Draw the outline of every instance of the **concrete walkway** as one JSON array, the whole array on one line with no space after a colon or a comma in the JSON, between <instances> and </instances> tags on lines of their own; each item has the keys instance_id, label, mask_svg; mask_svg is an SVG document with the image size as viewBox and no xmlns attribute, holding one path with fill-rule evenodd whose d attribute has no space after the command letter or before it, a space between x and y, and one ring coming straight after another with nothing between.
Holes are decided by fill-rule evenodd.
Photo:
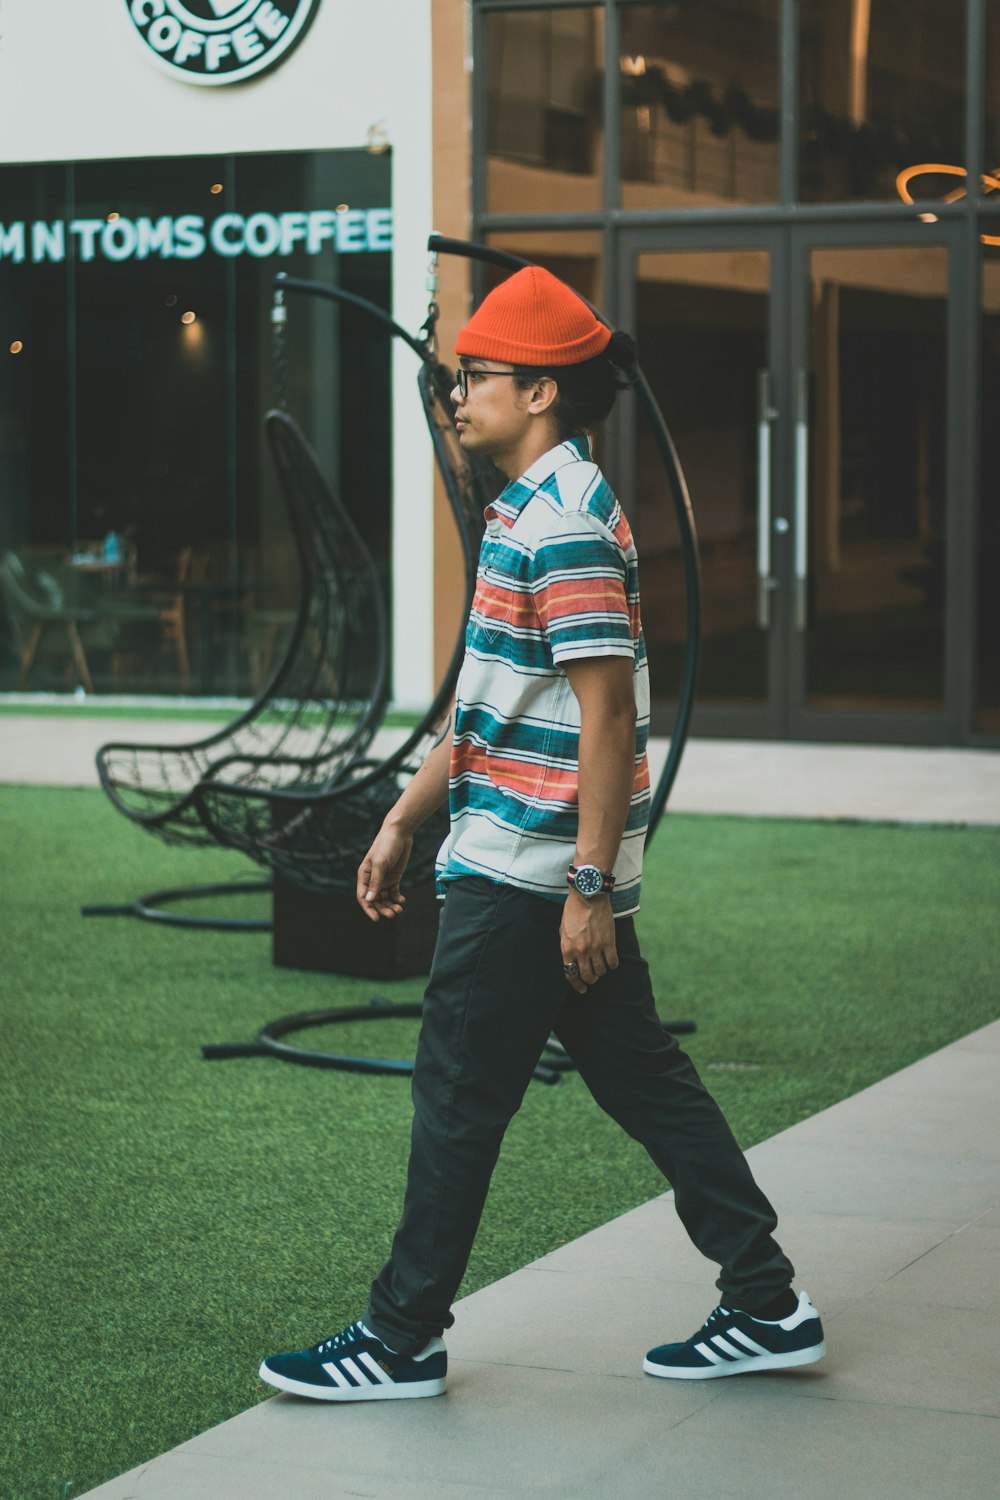
<instances>
[{"instance_id":1,"label":"concrete walkway","mask_svg":"<svg viewBox=\"0 0 1000 1500\"><path fill-rule=\"evenodd\" d=\"M449 1392L439 1400L332 1406L280 1395L90 1493L101 1500L304 1500L364 1496L387 1500L512 1500L531 1495L602 1500L649 1495L698 1500L976 1500L997 1493L1000 1453L1000 1034L999 1021L751 1150L751 1165L782 1216L781 1238L824 1317L829 1353L824 1363L806 1369L695 1383L651 1379L640 1372L648 1345L694 1332L713 1305L712 1271L685 1240L668 1193L460 1302L451 1334Z\"/></svg>"},{"instance_id":2,"label":"concrete walkway","mask_svg":"<svg viewBox=\"0 0 1000 1500\"><path fill-rule=\"evenodd\" d=\"M670 803L674 811L754 815L951 823L1000 823L1000 753L960 749L833 745L694 739L687 745ZM216 727L206 722L132 720L70 714L58 716L4 714L0 706L0 783L85 786L97 785L94 757L99 746L109 742L180 744L205 737ZM654 740L651 747L651 770L655 779L666 757L666 741ZM397 744L406 731L389 730L375 742L378 751Z\"/></svg>"}]
</instances>

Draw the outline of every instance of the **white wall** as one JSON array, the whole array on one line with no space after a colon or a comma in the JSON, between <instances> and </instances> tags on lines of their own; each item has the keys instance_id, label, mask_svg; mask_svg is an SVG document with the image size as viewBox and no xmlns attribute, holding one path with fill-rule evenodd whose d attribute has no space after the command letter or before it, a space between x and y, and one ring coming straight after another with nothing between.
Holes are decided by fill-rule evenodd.
<instances>
[{"instance_id":1,"label":"white wall","mask_svg":"<svg viewBox=\"0 0 1000 1500\"><path fill-rule=\"evenodd\" d=\"M306 38L276 69L244 84L206 89L175 80L150 60L128 17L124 0L0 0L0 160L11 162L364 147L371 127L384 129L393 150L394 242L394 315L406 328L418 329L425 313L426 238L431 228L431 0L323 0ZM394 366L394 439L395 695L399 701L427 702L432 691L433 479L429 443L416 395L414 356L400 347Z\"/></svg>"}]
</instances>

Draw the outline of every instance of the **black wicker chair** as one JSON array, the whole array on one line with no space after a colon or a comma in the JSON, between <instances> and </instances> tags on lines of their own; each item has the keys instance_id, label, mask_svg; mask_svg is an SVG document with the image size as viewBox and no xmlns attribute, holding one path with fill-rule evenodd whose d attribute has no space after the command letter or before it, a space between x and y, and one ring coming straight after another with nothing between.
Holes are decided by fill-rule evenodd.
<instances>
[{"instance_id":1,"label":"black wicker chair","mask_svg":"<svg viewBox=\"0 0 1000 1500\"><path fill-rule=\"evenodd\" d=\"M450 664L423 718L400 745L383 757L356 754L339 766L331 779L267 784L260 777L217 775L204 776L191 793L200 825L219 844L235 848L299 886L317 892L354 892L357 870L382 819L425 758L452 700L464 649L465 624L474 591L484 506L494 494L483 470L472 468L459 446L452 421L449 394L455 380L446 366L428 363L421 368L418 381L438 463L461 542L465 574L465 600ZM278 412L268 418L273 443L275 430L283 434L274 451L289 495L308 481L308 469L293 422ZM408 869L408 884L417 885L430 879L437 850L447 831L446 809L420 829Z\"/></svg>"},{"instance_id":2,"label":"black wicker chair","mask_svg":"<svg viewBox=\"0 0 1000 1500\"><path fill-rule=\"evenodd\" d=\"M184 746L108 743L97 754L101 784L119 811L168 842L205 845L218 843L218 833L202 821L195 792L200 785L218 781L255 790L330 785L346 765L363 755L384 717L388 698L388 635L382 585L370 555L341 500L330 487L303 435L288 414L273 411L266 418L268 438L278 468L301 567L301 602L284 656L251 707L222 731Z\"/></svg>"}]
</instances>

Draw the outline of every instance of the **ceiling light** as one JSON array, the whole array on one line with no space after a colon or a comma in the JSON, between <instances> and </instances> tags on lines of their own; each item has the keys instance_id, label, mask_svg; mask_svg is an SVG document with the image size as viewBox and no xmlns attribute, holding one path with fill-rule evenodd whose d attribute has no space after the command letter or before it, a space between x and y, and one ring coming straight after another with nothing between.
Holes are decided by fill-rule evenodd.
<instances>
[{"instance_id":1,"label":"ceiling light","mask_svg":"<svg viewBox=\"0 0 1000 1500\"><path fill-rule=\"evenodd\" d=\"M187 311L181 315L181 323L188 326L196 322L197 316L195 312L191 311Z\"/></svg>"}]
</instances>

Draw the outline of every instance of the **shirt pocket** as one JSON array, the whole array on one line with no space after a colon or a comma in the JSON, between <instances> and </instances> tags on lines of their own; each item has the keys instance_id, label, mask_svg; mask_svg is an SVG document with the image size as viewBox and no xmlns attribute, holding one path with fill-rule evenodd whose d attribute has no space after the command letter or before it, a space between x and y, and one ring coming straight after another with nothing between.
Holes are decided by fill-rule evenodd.
<instances>
[{"instance_id":1,"label":"shirt pocket","mask_svg":"<svg viewBox=\"0 0 1000 1500\"><path fill-rule=\"evenodd\" d=\"M490 643L495 642L506 630L510 623L513 605L513 594L507 574L490 562L484 562L477 575L477 585L473 604L478 630Z\"/></svg>"}]
</instances>

